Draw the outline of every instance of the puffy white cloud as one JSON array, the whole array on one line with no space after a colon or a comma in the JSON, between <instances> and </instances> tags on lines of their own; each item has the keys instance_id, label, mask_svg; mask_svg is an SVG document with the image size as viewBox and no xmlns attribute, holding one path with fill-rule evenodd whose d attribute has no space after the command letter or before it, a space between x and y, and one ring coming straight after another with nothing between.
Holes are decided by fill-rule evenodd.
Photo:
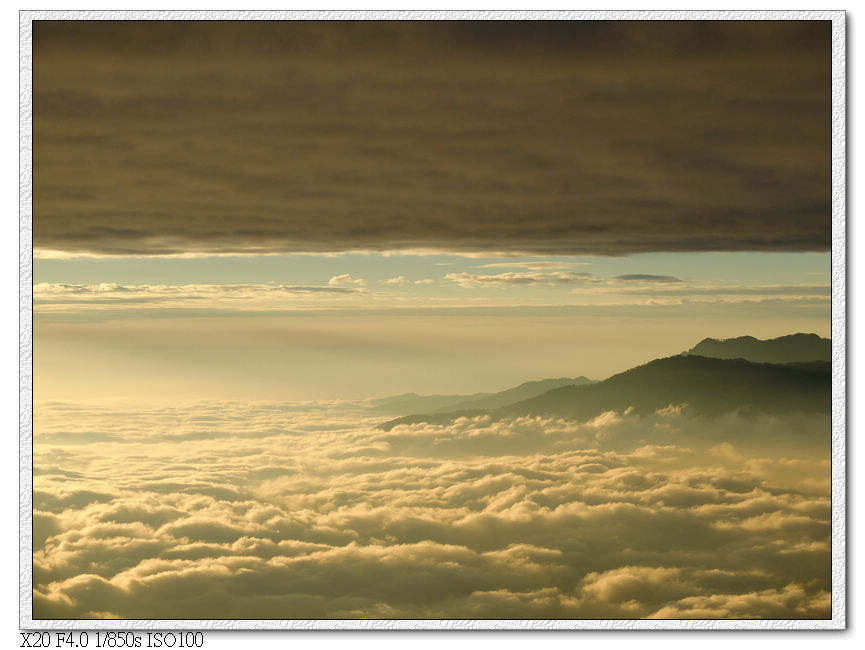
<instances>
[{"instance_id":1,"label":"puffy white cloud","mask_svg":"<svg viewBox=\"0 0 865 650\"><path fill-rule=\"evenodd\" d=\"M825 444L809 439L827 435L828 419L728 418L705 422L673 408L646 417L612 412L588 422L527 418L497 421L465 417L448 426L420 424L381 431L361 404L211 403L131 411L56 403L38 404L35 489L34 612L37 617L343 618L362 617L595 618L668 617L824 617L830 610L828 456ZM779 458L777 436L788 437Z\"/></svg>"},{"instance_id":2,"label":"puffy white cloud","mask_svg":"<svg viewBox=\"0 0 865 650\"><path fill-rule=\"evenodd\" d=\"M328 285L335 286L348 285L366 286L366 280L361 278L354 279L350 274L342 274L340 275L334 276L328 281Z\"/></svg>"}]
</instances>

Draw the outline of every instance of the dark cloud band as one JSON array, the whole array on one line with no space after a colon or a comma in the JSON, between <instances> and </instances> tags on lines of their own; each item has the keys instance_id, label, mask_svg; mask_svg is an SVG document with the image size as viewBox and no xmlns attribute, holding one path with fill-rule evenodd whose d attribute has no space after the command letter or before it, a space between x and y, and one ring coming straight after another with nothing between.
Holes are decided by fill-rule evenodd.
<instances>
[{"instance_id":1,"label":"dark cloud band","mask_svg":"<svg viewBox=\"0 0 865 650\"><path fill-rule=\"evenodd\" d=\"M36 248L77 253L129 255L416 249L506 253L618 255L648 251L827 251L830 245L830 26L828 22L490 22L358 23L130 22L38 22L34 28L34 228Z\"/></svg>"}]
</instances>

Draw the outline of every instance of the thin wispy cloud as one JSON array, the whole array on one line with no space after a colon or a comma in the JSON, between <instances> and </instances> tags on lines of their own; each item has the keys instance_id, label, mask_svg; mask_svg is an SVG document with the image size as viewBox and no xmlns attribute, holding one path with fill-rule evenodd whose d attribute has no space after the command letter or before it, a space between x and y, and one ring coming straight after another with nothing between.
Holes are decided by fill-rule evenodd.
<instances>
[{"instance_id":1,"label":"thin wispy cloud","mask_svg":"<svg viewBox=\"0 0 865 650\"><path fill-rule=\"evenodd\" d=\"M272 284L247 284L125 285L114 283L101 283L96 285L61 283L38 283L33 288L34 307L38 309L121 307L136 307L149 306L178 307L187 306L214 309L236 306L243 308L257 303L260 307L272 307L280 301L292 302L299 298L332 298L356 296L366 293L366 289L349 286L311 286Z\"/></svg>"},{"instance_id":2,"label":"thin wispy cloud","mask_svg":"<svg viewBox=\"0 0 865 650\"><path fill-rule=\"evenodd\" d=\"M578 284L589 283L597 281L596 276L586 273L580 273L552 271L548 272L531 272L521 273L513 272L490 275L467 273L451 273L444 276L444 280L453 282L464 288L470 288L499 285L547 285Z\"/></svg>"},{"instance_id":3,"label":"thin wispy cloud","mask_svg":"<svg viewBox=\"0 0 865 650\"><path fill-rule=\"evenodd\" d=\"M544 285L548 286L573 284L578 285L594 285L598 284L611 285L644 283L649 284L669 284L682 282L679 278L663 275L641 274L630 274L617 276L609 278L600 277L590 273L578 273L566 271L555 271L551 267L547 270L542 267L529 272L509 272L489 275L468 273L453 273L445 275L444 279L455 283L464 288L473 288L485 286L504 285Z\"/></svg>"},{"instance_id":4,"label":"thin wispy cloud","mask_svg":"<svg viewBox=\"0 0 865 650\"><path fill-rule=\"evenodd\" d=\"M616 276L611 280L631 283L632 282L639 282L660 283L664 284L671 283L680 283L683 281L678 278L671 276L663 275L641 274L626 274L622 275Z\"/></svg>"},{"instance_id":5,"label":"thin wispy cloud","mask_svg":"<svg viewBox=\"0 0 865 650\"><path fill-rule=\"evenodd\" d=\"M125 309L140 311L144 309L183 309L216 314L229 310L246 310L268 311L301 306L344 307L340 299L351 299L354 305L395 311L421 308L433 299L435 307L464 309L473 304L506 307L530 307L523 294L513 295L502 290L519 288L564 290L563 301L579 297L582 308L635 305L672 306L720 301L727 303L759 300L813 305L826 304L831 292L829 285L719 285L685 282L671 276L640 275L635 278L609 277L563 272L529 272L486 275L466 273L448 274L439 282L431 278L412 281L400 275L379 282L383 286L402 289L401 295L367 290L365 280L352 278L349 274L333 277L328 285L244 284L126 285L116 283L83 284L63 283L40 283L33 286L34 308L41 314ZM465 299L445 293L431 298L422 295L438 285L443 290L450 286L473 290L470 304ZM485 288L499 290L490 298L478 291Z\"/></svg>"},{"instance_id":6,"label":"thin wispy cloud","mask_svg":"<svg viewBox=\"0 0 865 650\"><path fill-rule=\"evenodd\" d=\"M545 261L529 260L531 261L519 262L491 263L475 266L475 268L512 268L525 269L531 271L555 271L568 269L590 265L588 262L550 261Z\"/></svg>"},{"instance_id":7,"label":"thin wispy cloud","mask_svg":"<svg viewBox=\"0 0 865 650\"><path fill-rule=\"evenodd\" d=\"M580 293L591 292L613 293L617 295L691 296L751 296L755 295L772 296L780 296L794 298L798 297L829 296L832 288L828 285L815 284L805 285L792 284L788 285L725 285L697 283L683 283L677 279L670 281L660 281L661 285L672 284L676 286L662 286L620 287L612 286L601 289L573 290Z\"/></svg>"}]
</instances>

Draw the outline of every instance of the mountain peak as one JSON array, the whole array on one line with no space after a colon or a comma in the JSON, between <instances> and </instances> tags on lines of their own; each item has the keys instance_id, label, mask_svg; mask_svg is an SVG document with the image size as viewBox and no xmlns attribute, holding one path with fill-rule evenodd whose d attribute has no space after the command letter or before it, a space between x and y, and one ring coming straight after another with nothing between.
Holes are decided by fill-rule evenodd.
<instances>
[{"instance_id":1,"label":"mountain peak","mask_svg":"<svg viewBox=\"0 0 865 650\"><path fill-rule=\"evenodd\" d=\"M788 413L794 411L806 413L828 413L830 409L830 364L825 362L795 362L788 364L755 363L741 358L722 359L696 355L678 355L651 361L596 383L558 387L532 398L494 409L407 416L384 423L378 428L389 430L399 424L426 422L443 424L463 416L489 415L494 418L531 416L558 417L583 421L611 410L623 412L631 408L637 415L646 415L674 404L687 404L690 412L709 417L736 411L747 413Z\"/></svg>"},{"instance_id":2,"label":"mountain peak","mask_svg":"<svg viewBox=\"0 0 865 650\"><path fill-rule=\"evenodd\" d=\"M796 333L762 341L752 336L744 336L726 339L705 338L684 354L690 355L728 359L740 358L759 363L784 363L826 361L831 361L831 341L812 333Z\"/></svg>"}]
</instances>

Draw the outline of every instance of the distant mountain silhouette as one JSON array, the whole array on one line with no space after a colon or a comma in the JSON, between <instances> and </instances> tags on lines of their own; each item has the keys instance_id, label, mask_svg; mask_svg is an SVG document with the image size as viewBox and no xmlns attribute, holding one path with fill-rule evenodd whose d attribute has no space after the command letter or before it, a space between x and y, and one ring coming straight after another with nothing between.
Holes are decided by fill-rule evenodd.
<instances>
[{"instance_id":1,"label":"distant mountain silhouette","mask_svg":"<svg viewBox=\"0 0 865 650\"><path fill-rule=\"evenodd\" d=\"M491 393L477 393L469 395L419 395L415 393L406 393L404 394L376 399L370 401L372 411L391 414L404 414L422 412L435 412L443 409L455 411L454 407L469 400L480 399L491 396Z\"/></svg>"},{"instance_id":2,"label":"distant mountain silhouette","mask_svg":"<svg viewBox=\"0 0 865 650\"><path fill-rule=\"evenodd\" d=\"M690 355L680 355L656 360L592 384L554 389L536 397L493 410L468 410L441 414L411 415L384 423L379 427L387 431L399 424L425 422L445 424L460 416L490 415L495 418L527 416L549 416L580 420L586 420L611 410L622 412L631 407L639 414L648 414L671 405L687 404L692 413L705 416L716 416L726 412L791 414L796 412L809 413L831 413L831 381L830 364L796 364L786 365L749 362L743 359L721 359Z\"/></svg>"},{"instance_id":3,"label":"distant mountain silhouette","mask_svg":"<svg viewBox=\"0 0 865 650\"><path fill-rule=\"evenodd\" d=\"M800 333L767 340L760 340L750 336L719 340L710 338L705 339L684 354L725 359L742 358L752 362L773 363L807 362L814 361L831 361L831 340L812 334Z\"/></svg>"},{"instance_id":4,"label":"distant mountain silhouette","mask_svg":"<svg viewBox=\"0 0 865 650\"><path fill-rule=\"evenodd\" d=\"M593 384L591 379L581 376L576 378L560 378L526 382L516 387L483 397L469 399L455 405L451 408L443 409L437 409L438 412L447 411L481 410L494 409L542 395L548 391L566 386Z\"/></svg>"},{"instance_id":5,"label":"distant mountain silhouette","mask_svg":"<svg viewBox=\"0 0 865 650\"><path fill-rule=\"evenodd\" d=\"M593 381L585 377L561 378L526 382L518 386L496 393L477 393L469 395L434 395L424 396L413 393L409 393L372 400L371 411L389 414L436 413L470 410L480 410L493 409L537 396L550 390L564 386L588 384Z\"/></svg>"}]
</instances>

